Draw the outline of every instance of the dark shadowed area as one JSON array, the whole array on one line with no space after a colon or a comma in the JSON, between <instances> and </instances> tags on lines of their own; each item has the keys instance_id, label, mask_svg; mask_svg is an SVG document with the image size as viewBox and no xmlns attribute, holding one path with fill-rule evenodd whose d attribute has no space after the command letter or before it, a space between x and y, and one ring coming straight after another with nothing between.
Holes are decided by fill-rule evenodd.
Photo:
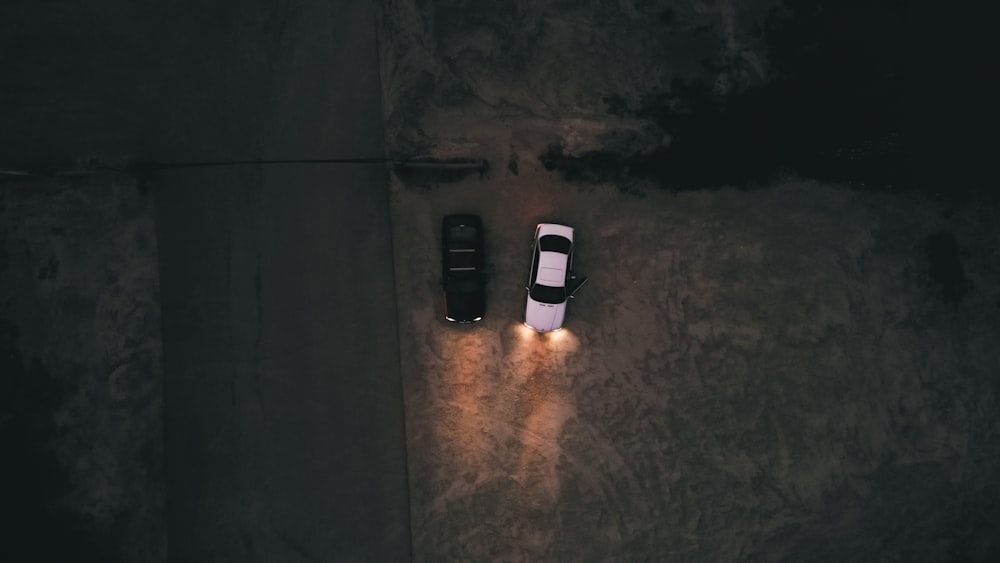
<instances>
[{"instance_id":1,"label":"dark shadowed area","mask_svg":"<svg viewBox=\"0 0 1000 563\"><path fill-rule=\"evenodd\" d=\"M386 177L384 165L373 5L368 2L139 3L108 0L97 2L5 2L0 8L0 178L3 201L2 252L3 431L16 462L5 465L5 514L21 516L0 559L62 561L399 561L409 559L408 503ZM374 165L217 166L218 161L362 159ZM194 168L159 167L180 162L207 165Z\"/></svg>"},{"instance_id":2,"label":"dark shadowed area","mask_svg":"<svg viewBox=\"0 0 1000 563\"><path fill-rule=\"evenodd\" d=\"M134 178L123 175L58 179L0 178L0 334L2 350L2 437L7 449L3 470L4 557L13 560L77 561L157 561L165 559L167 549L163 463L163 390L157 245L151 218L151 201L136 189Z\"/></svg>"},{"instance_id":3,"label":"dark shadowed area","mask_svg":"<svg viewBox=\"0 0 1000 563\"><path fill-rule=\"evenodd\" d=\"M526 561L1000 561L1000 386L1000 210L989 183L972 173L993 160L963 129L990 133L977 101L990 100L976 52L987 52L989 20L960 9L856 0L554 0L499 2L392 0L202 2L11 0L0 3L0 421L4 561ZM577 267L590 281L569 306L565 331L541 337L522 326L528 242L538 221L563 221L577 228ZM440 218L454 212L483 217L489 273L485 319L471 327L446 323L441 310Z\"/></svg>"}]
</instances>

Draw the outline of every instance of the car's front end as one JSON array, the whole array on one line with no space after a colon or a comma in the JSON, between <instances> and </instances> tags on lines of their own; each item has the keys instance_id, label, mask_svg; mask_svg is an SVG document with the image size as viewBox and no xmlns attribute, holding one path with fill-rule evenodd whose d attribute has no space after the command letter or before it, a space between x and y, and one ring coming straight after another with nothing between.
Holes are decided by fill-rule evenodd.
<instances>
[{"instance_id":1,"label":"car's front end","mask_svg":"<svg viewBox=\"0 0 1000 563\"><path fill-rule=\"evenodd\" d=\"M529 294L526 310L524 324L533 330L541 333L561 330L566 312L566 302L555 304L545 303L532 299Z\"/></svg>"},{"instance_id":2,"label":"car's front end","mask_svg":"<svg viewBox=\"0 0 1000 563\"><path fill-rule=\"evenodd\" d=\"M470 277L470 279L450 279L445 288L445 317L448 321L460 323L469 323L481 321L485 314L485 287L481 280Z\"/></svg>"}]
</instances>

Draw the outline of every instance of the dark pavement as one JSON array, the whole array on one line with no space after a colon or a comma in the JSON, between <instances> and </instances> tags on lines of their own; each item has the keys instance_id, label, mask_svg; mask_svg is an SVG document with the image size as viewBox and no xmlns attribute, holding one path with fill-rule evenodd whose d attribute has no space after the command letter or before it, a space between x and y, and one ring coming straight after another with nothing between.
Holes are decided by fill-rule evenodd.
<instances>
[{"instance_id":1,"label":"dark pavement","mask_svg":"<svg viewBox=\"0 0 1000 563\"><path fill-rule=\"evenodd\" d=\"M170 561L401 561L410 559L408 496L386 169L381 164L353 165L271 165L174 169L143 179L156 199L163 315L169 551ZM111 166L134 161L183 162L380 158L384 153L374 5L368 2L235 2L207 5L189 0L169 4L104 0L94 3L14 1L0 7L0 123L0 168L50 169L88 160Z\"/></svg>"},{"instance_id":2,"label":"dark pavement","mask_svg":"<svg viewBox=\"0 0 1000 563\"><path fill-rule=\"evenodd\" d=\"M170 479L170 559L174 561L397 561L409 559L408 512L394 294L386 192L371 188L387 181L382 168L317 165L218 169L170 174L157 189L166 368L167 473Z\"/></svg>"},{"instance_id":3,"label":"dark pavement","mask_svg":"<svg viewBox=\"0 0 1000 563\"><path fill-rule=\"evenodd\" d=\"M206 4L192 0L165 3L148 0L102 0L90 2L10 0L0 6L0 167L34 163L63 165L86 159L110 164L132 160L175 161L211 161L241 159L303 159L381 156L380 94L373 3L357 0L333 2L278 2L259 0Z\"/></svg>"}]
</instances>

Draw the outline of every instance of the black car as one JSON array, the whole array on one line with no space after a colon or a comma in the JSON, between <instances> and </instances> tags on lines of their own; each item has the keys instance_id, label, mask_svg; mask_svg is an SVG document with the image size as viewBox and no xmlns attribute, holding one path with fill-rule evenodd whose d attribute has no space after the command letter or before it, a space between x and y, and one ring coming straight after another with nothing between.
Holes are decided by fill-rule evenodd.
<instances>
[{"instance_id":1,"label":"black car","mask_svg":"<svg viewBox=\"0 0 1000 563\"><path fill-rule=\"evenodd\" d=\"M485 287L486 283L483 227L479 215L465 214L446 215L442 222L442 249L443 285L445 297L445 318L450 321L464 323L480 321L485 313Z\"/></svg>"}]
</instances>

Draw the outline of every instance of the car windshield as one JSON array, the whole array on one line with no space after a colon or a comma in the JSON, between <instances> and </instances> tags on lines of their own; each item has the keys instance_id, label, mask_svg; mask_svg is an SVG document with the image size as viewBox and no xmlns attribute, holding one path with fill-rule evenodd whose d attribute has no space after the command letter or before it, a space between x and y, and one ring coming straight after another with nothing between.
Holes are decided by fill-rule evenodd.
<instances>
[{"instance_id":1,"label":"car windshield","mask_svg":"<svg viewBox=\"0 0 1000 563\"><path fill-rule=\"evenodd\" d=\"M469 294L481 291L482 285L479 279L471 277L463 277L461 278L453 278L449 279L446 288L448 292L452 293Z\"/></svg>"},{"instance_id":2,"label":"car windshield","mask_svg":"<svg viewBox=\"0 0 1000 563\"><path fill-rule=\"evenodd\" d=\"M567 238L557 235L544 235L539 240L539 244L542 251L558 252L564 254L568 254L570 250L571 244Z\"/></svg>"},{"instance_id":3,"label":"car windshield","mask_svg":"<svg viewBox=\"0 0 1000 563\"><path fill-rule=\"evenodd\" d=\"M535 284L530 291L531 298L541 303L556 304L563 303L566 299L566 295L565 288L561 287L553 287L540 284Z\"/></svg>"}]
</instances>

